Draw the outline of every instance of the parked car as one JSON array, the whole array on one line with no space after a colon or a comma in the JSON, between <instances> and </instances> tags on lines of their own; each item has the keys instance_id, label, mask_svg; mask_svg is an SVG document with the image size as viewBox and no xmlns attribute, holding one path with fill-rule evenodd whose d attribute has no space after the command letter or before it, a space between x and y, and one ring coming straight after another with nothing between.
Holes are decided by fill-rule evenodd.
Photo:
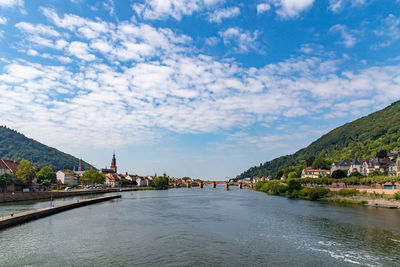
<instances>
[{"instance_id":1,"label":"parked car","mask_svg":"<svg viewBox=\"0 0 400 267\"><path fill-rule=\"evenodd\" d=\"M71 187L67 187L63 190L66 191L72 191L72 188Z\"/></svg>"}]
</instances>

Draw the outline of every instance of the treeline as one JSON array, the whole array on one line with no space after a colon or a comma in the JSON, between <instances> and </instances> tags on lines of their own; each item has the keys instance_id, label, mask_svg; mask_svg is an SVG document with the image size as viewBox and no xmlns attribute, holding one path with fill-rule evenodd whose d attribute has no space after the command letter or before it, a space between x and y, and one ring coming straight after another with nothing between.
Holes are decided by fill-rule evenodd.
<instances>
[{"instance_id":1,"label":"treeline","mask_svg":"<svg viewBox=\"0 0 400 267\"><path fill-rule=\"evenodd\" d=\"M31 186L36 178L36 184L47 186L49 186L53 184L57 184L57 179L55 169L52 165L42 167L42 168L36 166L31 162L26 160L22 160L19 165L16 174L7 173L1 176L0 177L0 188L4 188L12 184L22 186ZM104 184L105 180L105 176L101 173L93 169L84 172L80 178L80 182L84 185ZM72 175L79 176L72 171L67 169L63 169Z\"/></svg>"},{"instance_id":2,"label":"treeline","mask_svg":"<svg viewBox=\"0 0 400 267\"><path fill-rule=\"evenodd\" d=\"M326 160L327 164L344 159L363 158L370 158L375 157L376 153L383 149L387 151L400 150L400 100L386 108L339 127L324 135L304 149L302 149L291 155L286 155L250 168L246 171L240 174L240 178L253 177L253 176L278 178L278 172L290 166L295 166L306 165L306 160L312 157L321 158Z\"/></svg>"},{"instance_id":3,"label":"treeline","mask_svg":"<svg viewBox=\"0 0 400 267\"><path fill-rule=\"evenodd\" d=\"M78 168L79 159L56 149L49 147L34 140L26 137L22 134L16 131L0 125L0 158L4 158L12 160L20 161L24 159L28 160L41 167L52 165L56 170L65 169L71 169ZM83 161L83 168L87 170L94 167Z\"/></svg>"},{"instance_id":4,"label":"treeline","mask_svg":"<svg viewBox=\"0 0 400 267\"><path fill-rule=\"evenodd\" d=\"M48 186L57 182L54 166L51 165L43 167L44 168L35 167L33 163L26 160L22 160L19 165L17 171L15 175L13 174L7 173L1 176L0 177L0 187L5 187L12 184L24 186L30 186L36 177L36 179L38 184L40 184Z\"/></svg>"}]
</instances>

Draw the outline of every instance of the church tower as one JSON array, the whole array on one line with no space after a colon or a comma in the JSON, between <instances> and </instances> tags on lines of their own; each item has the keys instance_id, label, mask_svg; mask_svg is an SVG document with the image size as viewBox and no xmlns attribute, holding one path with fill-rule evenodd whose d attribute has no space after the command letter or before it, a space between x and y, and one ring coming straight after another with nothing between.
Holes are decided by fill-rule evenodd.
<instances>
[{"instance_id":1,"label":"church tower","mask_svg":"<svg viewBox=\"0 0 400 267\"><path fill-rule=\"evenodd\" d=\"M115 152L114 151L113 156L110 168L112 170L116 173L117 173L117 169L116 162Z\"/></svg>"},{"instance_id":2,"label":"church tower","mask_svg":"<svg viewBox=\"0 0 400 267\"><path fill-rule=\"evenodd\" d=\"M78 170L79 172L83 171L82 164L82 159L79 160Z\"/></svg>"}]
</instances>

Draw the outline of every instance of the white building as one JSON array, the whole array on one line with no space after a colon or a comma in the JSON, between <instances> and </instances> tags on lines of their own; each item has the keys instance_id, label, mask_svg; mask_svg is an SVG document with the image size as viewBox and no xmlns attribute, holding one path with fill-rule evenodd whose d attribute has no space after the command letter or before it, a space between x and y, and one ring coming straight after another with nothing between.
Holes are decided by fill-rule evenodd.
<instances>
[{"instance_id":1,"label":"white building","mask_svg":"<svg viewBox=\"0 0 400 267\"><path fill-rule=\"evenodd\" d=\"M67 185L74 186L78 185L78 177L71 173L67 171L63 170L56 172L56 174L57 180L61 182L63 184Z\"/></svg>"},{"instance_id":2,"label":"white building","mask_svg":"<svg viewBox=\"0 0 400 267\"><path fill-rule=\"evenodd\" d=\"M145 187L147 186L147 182L145 178L141 177L139 177L136 179L137 185L137 186L141 187Z\"/></svg>"},{"instance_id":3,"label":"white building","mask_svg":"<svg viewBox=\"0 0 400 267\"><path fill-rule=\"evenodd\" d=\"M324 176L326 176L330 174L330 171L328 170L318 169L306 168L302 170L301 178L318 178Z\"/></svg>"}]
</instances>

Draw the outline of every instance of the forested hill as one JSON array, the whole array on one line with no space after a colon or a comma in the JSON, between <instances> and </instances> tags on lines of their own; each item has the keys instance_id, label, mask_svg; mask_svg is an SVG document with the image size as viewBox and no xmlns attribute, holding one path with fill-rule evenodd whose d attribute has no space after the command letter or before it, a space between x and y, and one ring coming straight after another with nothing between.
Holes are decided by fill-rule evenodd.
<instances>
[{"instance_id":1,"label":"forested hill","mask_svg":"<svg viewBox=\"0 0 400 267\"><path fill-rule=\"evenodd\" d=\"M304 164L305 160L311 157L316 157L320 156L331 161L336 161L342 159L351 159L355 157L360 159L365 158L375 157L376 153L382 149L387 151L400 150L400 100L382 110L376 112L339 127L324 135L307 147L302 149L291 155L283 156L251 168L240 175L240 178L256 176L270 176L275 178L278 172L286 167Z\"/></svg>"},{"instance_id":2,"label":"forested hill","mask_svg":"<svg viewBox=\"0 0 400 267\"><path fill-rule=\"evenodd\" d=\"M0 126L0 158L2 158L19 161L25 159L33 162L37 166L41 167L49 165L53 165L56 170L63 169L69 169L78 168L79 159L53 148L49 147L34 140L26 137L22 134L3 126ZM86 170L94 167L83 161L83 168Z\"/></svg>"}]
</instances>

